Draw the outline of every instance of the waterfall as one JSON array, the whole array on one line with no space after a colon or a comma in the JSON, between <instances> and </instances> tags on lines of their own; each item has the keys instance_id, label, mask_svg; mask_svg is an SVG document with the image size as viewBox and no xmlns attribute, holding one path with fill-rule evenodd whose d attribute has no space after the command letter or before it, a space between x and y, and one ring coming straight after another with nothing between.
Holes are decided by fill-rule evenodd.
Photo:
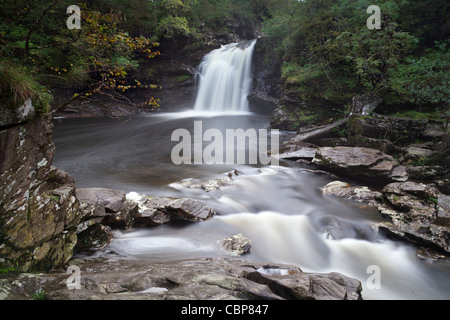
<instances>
[{"instance_id":1,"label":"waterfall","mask_svg":"<svg viewBox=\"0 0 450 320\"><path fill-rule=\"evenodd\" d=\"M194 109L197 111L214 111L218 112L231 111L239 111L244 112L248 111L248 96L250 92L252 83L252 74L251 70L252 58L256 40L229 44L211 52L204 57L198 69L198 73L199 85Z\"/></svg>"}]
</instances>

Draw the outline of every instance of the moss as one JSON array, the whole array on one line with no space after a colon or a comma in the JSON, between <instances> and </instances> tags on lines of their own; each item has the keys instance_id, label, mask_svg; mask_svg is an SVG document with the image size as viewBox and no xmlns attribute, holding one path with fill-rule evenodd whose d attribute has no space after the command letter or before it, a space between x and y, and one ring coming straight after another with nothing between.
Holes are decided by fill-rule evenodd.
<instances>
[{"instance_id":1,"label":"moss","mask_svg":"<svg viewBox=\"0 0 450 320\"><path fill-rule=\"evenodd\" d=\"M189 75L181 75L176 77L175 77L178 82L183 82L191 79L193 77Z\"/></svg>"},{"instance_id":2,"label":"moss","mask_svg":"<svg viewBox=\"0 0 450 320\"><path fill-rule=\"evenodd\" d=\"M16 268L10 266L8 267L0 267L0 274L4 274L15 273L19 272L16 269Z\"/></svg>"},{"instance_id":3,"label":"moss","mask_svg":"<svg viewBox=\"0 0 450 320\"><path fill-rule=\"evenodd\" d=\"M425 111L423 112L415 110L405 110L407 111L402 111L390 114L388 116L396 118L415 119L430 119L440 121L444 121L444 119L441 112L433 111Z\"/></svg>"}]
</instances>

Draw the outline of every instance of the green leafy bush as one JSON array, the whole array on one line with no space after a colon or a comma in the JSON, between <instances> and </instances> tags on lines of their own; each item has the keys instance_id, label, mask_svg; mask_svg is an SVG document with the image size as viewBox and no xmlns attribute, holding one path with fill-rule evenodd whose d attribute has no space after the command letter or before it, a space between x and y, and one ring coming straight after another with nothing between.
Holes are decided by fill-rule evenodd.
<instances>
[{"instance_id":1,"label":"green leafy bush","mask_svg":"<svg viewBox=\"0 0 450 320\"><path fill-rule=\"evenodd\" d=\"M391 85L394 92L402 96L404 100L416 104L447 106L450 104L450 55L449 49L450 41L437 42L434 48L426 50L424 55L420 56L410 56L405 59L404 63L400 64L393 72L391 78Z\"/></svg>"}]
</instances>

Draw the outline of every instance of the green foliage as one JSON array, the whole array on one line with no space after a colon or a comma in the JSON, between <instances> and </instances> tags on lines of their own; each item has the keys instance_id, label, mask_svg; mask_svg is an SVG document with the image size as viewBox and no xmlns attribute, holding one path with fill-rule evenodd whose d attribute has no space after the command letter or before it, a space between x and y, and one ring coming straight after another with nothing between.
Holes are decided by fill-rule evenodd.
<instances>
[{"instance_id":1,"label":"green foliage","mask_svg":"<svg viewBox=\"0 0 450 320\"><path fill-rule=\"evenodd\" d=\"M339 1L325 0L310 0L306 1L286 0L279 1L279 5L267 0L268 13L264 19L263 30L269 40L272 50L266 50L283 60L283 78L290 91L295 90L302 99L321 97L342 104L348 103L353 96L374 90L391 102L408 102L418 104L448 104L448 66L449 62L448 49L444 44L449 35L441 30L449 16L448 12L449 5L440 0L433 0L434 8L428 8L429 4L406 0L383 0L376 3L381 8L382 18L382 30L369 30L365 24L370 15L365 11L374 2L366 0L343 0ZM434 40L442 40L437 48L429 49L422 47L430 41L423 38L432 35ZM425 15L421 14L416 8L423 8ZM433 30L432 26L437 27L442 31Z\"/></svg>"},{"instance_id":2,"label":"green foliage","mask_svg":"<svg viewBox=\"0 0 450 320\"><path fill-rule=\"evenodd\" d=\"M192 32L189 27L189 22L185 17L171 16L167 16L160 21L156 30L157 33L165 38L169 39L173 39L180 36L189 36Z\"/></svg>"},{"instance_id":3,"label":"green foliage","mask_svg":"<svg viewBox=\"0 0 450 320\"><path fill-rule=\"evenodd\" d=\"M66 8L74 3L69 0L37 0L17 1L5 0L0 17L0 44L0 59L9 61L16 66L23 66L24 72L14 69L15 76L5 83L15 84L15 93L11 94L13 100L23 100L23 96L33 96L33 101L39 112L43 113L49 111L50 94L37 83L44 83L51 86L62 84L84 88L81 96L88 97L95 93L108 94L118 99L121 93L135 86L129 83L128 73L138 68L140 60L153 58L159 54L158 43L144 36L131 36L127 30L128 26L126 18L114 5L119 4L125 5L125 1L111 1L110 5L102 1L89 1L89 5L85 3L79 4L82 11L81 30L69 30L66 25L67 15ZM26 92L32 90L33 94Z\"/></svg>"},{"instance_id":4,"label":"green foliage","mask_svg":"<svg viewBox=\"0 0 450 320\"><path fill-rule=\"evenodd\" d=\"M13 267L8 267L6 268L0 268L0 274L4 274L15 273L18 271Z\"/></svg>"},{"instance_id":5,"label":"green foliage","mask_svg":"<svg viewBox=\"0 0 450 320\"><path fill-rule=\"evenodd\" d=\"M44 290L40 290L35 293L30 295L31 299L34 300L46 300L47 298L46 294Z\"/></svg>"},{"instance_id":6,"label":"green foliage","mask_svg":"<svg viewBox=\"0 0 450 320\"><path fill-rule=\"evenodd\" d=\"M117 91L133 87L134 83L128 83L127 75L137 69L141 60L156 57L159 40L163 41L166 49L177 48L197 48L205 43L207 31L227 32L230 26L255 27L264 35L268 62L278 61L288 90L303 99L324 99L340 105L347 105L353 96L370 91L376 91L389 103L401 103L448 105L448 40L449 2L441 0L422 1L404 0L380 0L375 3L369 0L164 0L91 0L79 3L82 13L82 30L68 30L65 25L67 17L66 8L73 3L69 0L3 0L0 16L0 59L9 59L16 65L23 65L28 68L26 74L33 75L37 82L48 84L89 85L91 93L107 87ZM369 30L365 25L369 14L365 11L372 3L380 6L382 14L382 30Z\"/></svg>"},{"instance_id":7,"label":"green foliage","mask_svg":"<svg viewBox=\"0 0 450 320\"><path fill-rule=\"evenodd\" d=\"M450 53L449 51L450 41L444 42L437 42L433 49L426 49L424 55L420 56L409 56L405 59L404 63L400 65L393 71L391 79L391 85L393 92L402 96L403 100L416 104L444 106L450 106Z\"/></svg>"}]
</instances>

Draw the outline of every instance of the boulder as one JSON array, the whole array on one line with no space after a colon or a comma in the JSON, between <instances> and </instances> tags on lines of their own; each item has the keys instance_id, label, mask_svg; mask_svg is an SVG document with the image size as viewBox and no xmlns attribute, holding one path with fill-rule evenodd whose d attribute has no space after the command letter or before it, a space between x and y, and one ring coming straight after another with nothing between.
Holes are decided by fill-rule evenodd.
<instances>
[{"instance_id":1,"label":"boulder","mask_svg":"<svg viewBox=\"0 0 450 320\"><path fill-rule=\"evenodd\" d=\"M215 213L213 209L208 207L202 202L190 199L177 199L172 201L171 201L166 205L165 210L172 218L174 218L185 221L194 222L205 221L210 219Z\"/></svg>"},{"instance_id":2,"label":"boulder","mask_svg":"<svg viewBox=\"0 0 450 320\"><path fill-rule=\"evenodd\" d=\"M348 200L374 205L377 203L377 199L381 197L381 193L377 191L374 191L365 186L352 186L347 183L339 181L335 181L328 184L322 188L323 195L329 195L341 197Z\"/></svg>"},{"instance_id":3,"label":"boulder","mask_svg":"<svg viewBox=\"0 0 450 320\"><path fill-rule=\"evenodd\" d=\"M249 252L252 246L252 244L251 240L244 236L240 233L241 234L234 235L227 238L222 241L222 247L226 250L230 252L234 255L240 256Z\"/></svg>"},{"instance_id":4,"label":"boulder","mask_svg":"<svg viewBox=\"0 0 450 320\"><path fill-rule=\"evenodd\" d=\"M133 226L142 227L160 225L179 220L193 222L205 221L211 218L215 213L213 209L207 206L202 202L190 199L169 198L159 197L153 197L131 193L127 195L127 200L136 204L138 208L134 218Z\"/></svg>"},{"instance_id":5,"label":"boulder","mask_svg":"<svg viewBox=\"0 0 450 320\"><path fill-rule=\"evenodd\" d=\"M357 96L352 99L352 108L350 116L360 116L360 115L364 116L368 115L373 112L376 108L376 107L382 103L382 98L375 93L368 93L361 95Z\"/></svg>"},{"instance_id":6,"label":"boulder","mask_svg":"<svg viewBox=\"0 0 450 320\"><path fill-rule=\"evenodd\" d=\"M137 205L126 200L126 193L122 191L102 188L81 188L76 190L77 198L83 203L85 203L90 213L84 215L87 217L92 218L96 221L101 217L101 224L115 228L125 229L130 228L133 224L135 215L137 211Z\"/></svg>"},{"instance_id":7,"label":"boulder","mask_svg":"<svg viewBox=\"0 0 450 320\"><path fill-rule=\"evenodd\" d=\"M406 172L406 167L401 166L393 157L385 154L380 151L375 149L355 147L324 147L317 149L313 163L321 167L336 173L337 174L342 174L348 177L359 178L378 183L388 181L405 181L409 178Z\"/></svg>"}]
</instances>

